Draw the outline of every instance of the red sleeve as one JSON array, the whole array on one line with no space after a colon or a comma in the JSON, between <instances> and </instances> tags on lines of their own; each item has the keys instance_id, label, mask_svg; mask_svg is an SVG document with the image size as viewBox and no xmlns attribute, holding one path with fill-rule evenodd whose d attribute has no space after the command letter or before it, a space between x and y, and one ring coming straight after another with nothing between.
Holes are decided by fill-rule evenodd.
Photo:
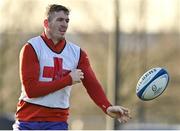
<instances>
[{"instance_id":1,"label":"red sleeve","mask_svg":"<svg viewBox=\"0 0 180 131\"><path fill-rule=\"evenodd\" d=\"M84 79L82 80L83 84L85 87L89 95L96 104L106 113L106 109L111 105L109 101L107 99L101 85L100 84L97 79L91 67L86 53L85 52L81 50L81 54L80 59L78 66L78 68L82 70L84 74Z\"/></svg>"},{"instance_id":2,"label":"red sleeve","mask_svg":"<svg viewBox=\"0 0 180 131\"><path fill-rule=\"evenodd\" d=\"M35 52L33 48L30 44L25 44L22 49L20 53L20 78L22 84L23 84L26 93L29 98L33 98L43 96L63 88L68 85L70 85L72 84L72 80L70 75L67 75L58 80L56 80L48 82L43 82L39 81L39 70L40 72L39 62Z\"/></svg>"}]
</instances>

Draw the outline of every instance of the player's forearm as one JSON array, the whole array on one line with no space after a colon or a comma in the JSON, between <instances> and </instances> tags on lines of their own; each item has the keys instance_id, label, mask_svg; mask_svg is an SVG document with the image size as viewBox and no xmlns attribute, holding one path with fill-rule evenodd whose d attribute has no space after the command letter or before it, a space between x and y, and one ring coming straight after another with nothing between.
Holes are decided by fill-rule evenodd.
<instances>
[{"instance_id":1,"label":"player's forearm","mask_svg":"<svg viewBox=\"0 0 180 131\"><path fill-rule=\"evenodd\" d=\"M109 101L108 101L106 96L104 92L102 87L96 78L95 75L90 67L87 70L87 67L84 71L83 69L85 76L85 77L83 81L83 85L84 85L89 95L96 104L106 113L106 109L111 105Z\"/></svg>"},{"instance_id":2,"label":"player's forearm","mask_svg":"<svg viewBox=\"0 0 180 131\"><path fill-rule=\"evenodd\" d=\"M96 104L106 113L106 109L111 105L109 101L107 99L104 92L102 87L96 78L96 77L90 65L89 59L88 58L86 52L85 53L82 49L81 51L81 55L80 60L78 66L78 68L82 70L84 74L84 79L82 80L83 84L85 87L89 95Z\"/></svg>"}]
</instances>

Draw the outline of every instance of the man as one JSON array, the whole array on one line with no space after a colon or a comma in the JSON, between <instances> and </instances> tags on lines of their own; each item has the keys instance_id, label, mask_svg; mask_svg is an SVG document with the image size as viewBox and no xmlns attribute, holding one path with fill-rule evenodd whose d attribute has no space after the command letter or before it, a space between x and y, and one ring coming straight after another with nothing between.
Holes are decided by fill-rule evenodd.
<instances>
[{"instance_id":1,"label":"man","mask_svg":"<svg viewBox=\"0 0 180 131\"><path fill-rule=\"evenodd\" d=\"M96 78L93 72L86 54L81 48L65 39L65 34L68 27L69 19L69 10L65 7L61 5L56 5L54 4L49 6L46 19L44 21L44 32L39 36L33 38L28 41L23 47L20 53L20 78L22 85L22 91L17 105L16 120L15 124L13 126L14 130L18 129L21 130L68 130L67 118L68 119L69 104L69 100L71 88L71 85L82 82L92 100L108 115L113 118L117 118L121 122L127 122L130 117L128 109L120 106L112 106L106 97L100 84Z\"/></svg>"}]
</instances>

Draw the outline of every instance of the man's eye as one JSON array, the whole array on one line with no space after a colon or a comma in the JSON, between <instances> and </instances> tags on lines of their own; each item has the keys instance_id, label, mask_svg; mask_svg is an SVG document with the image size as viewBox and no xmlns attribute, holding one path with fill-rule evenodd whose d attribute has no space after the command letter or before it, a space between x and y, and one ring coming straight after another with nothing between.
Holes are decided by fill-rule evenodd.
<instances>
[{"instance_id":1,"label":"man's eye","mask_svg":"<svg viewBox=\"0 0 180 131\"><path fill-rule=\"evenodd\" d=\"M69 23L69 19L65 21L67 22L68 23Z\"/></svg>"}]
</instances>

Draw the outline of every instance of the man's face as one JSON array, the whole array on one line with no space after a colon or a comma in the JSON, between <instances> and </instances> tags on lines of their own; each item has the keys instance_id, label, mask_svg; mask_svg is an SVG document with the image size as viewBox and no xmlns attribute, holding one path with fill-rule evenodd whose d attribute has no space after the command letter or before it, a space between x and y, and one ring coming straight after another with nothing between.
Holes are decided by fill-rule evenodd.
<instances>
[{"instance_id":1,"label":"man's face","mask_svg":"<svg viewBox=\"0 0 180 131\"><path fill-rule=\"evenodd\" d=\"M69 20L69 16L66 12L62 11L58 11L60 12L55 12L52 17L52 18L48 23L47 31L48 31L52 38L53 39L59 40L64 38L66 31L68 27Z\"/></svg>"}]
</instances>

